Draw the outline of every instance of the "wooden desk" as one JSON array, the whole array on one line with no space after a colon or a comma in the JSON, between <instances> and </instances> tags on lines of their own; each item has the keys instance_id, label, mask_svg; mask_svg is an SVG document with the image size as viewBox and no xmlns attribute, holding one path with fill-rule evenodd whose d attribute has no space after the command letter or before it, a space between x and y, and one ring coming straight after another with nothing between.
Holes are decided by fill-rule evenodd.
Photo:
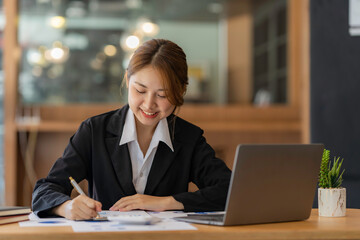
<instances>
[{"instance_id":1,"label":"wooden desk","mask_svg":"<svg viewBox=\"0 0 360 240\"><path fill-rule=\"evenodd\" d=\"M0 240L34 240L63 239L93 239L106 240L110 239L125 240L129 239L134 240L163 240L177 240L184 239L188 240L205 239L213 240L266 239L360 239L360 209L347 209L347 216L342 218L331 218L319 217L316 209L314 209L309 219L305 221L292 222L268 224L250 225L225 227L221 227L202 225L194 225L199 229L194 231L167 231L145 232L117 232L95 233L74 233L70 227L20 227L17 223L0 226Z\"/></svg>"}]
</instances>

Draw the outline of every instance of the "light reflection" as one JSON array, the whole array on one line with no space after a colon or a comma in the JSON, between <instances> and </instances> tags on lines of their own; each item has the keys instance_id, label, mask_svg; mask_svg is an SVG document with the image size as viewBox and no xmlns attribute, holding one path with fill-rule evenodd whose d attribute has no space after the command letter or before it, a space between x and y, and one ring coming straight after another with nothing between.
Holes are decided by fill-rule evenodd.
<instances>
[{"instance_id":1,"label":"light reflection","mask_svg":"<svg viewBox=\"0 0 360 240\"><path fill-rule=\"evenodd\" d=\"M68 58L69 54L69 49L65 46L63 46L61 42L57 41L53 43L53 47L52 48L45 51L45 58L49 61L55 63L61 63L65 62Z\"/></svg>"},{"instance_id":2,"label":"light reflection","mask_svg":"<svg viewBox=\"0 0 360 240\"><path fill-rule=\"evenodd\" d=\"M59 60L63 58L65 54L64 50L60 48L54 48L50 50L50 54L53 59L55 60Z\"/></svg>"},{"instance_id":3,"label":"light reflection","mask_svg":"<svg viewBox=\"0 0 360 240\"><path fill-rule=\"evenodd\" d=\"M112 57L116 55L117 51L116 47L113 45L106 45L104 48L104 52L107 56Z\"/></svg>"},{"instance_id":4,"label":"light reflection","mask_svg":"<svg viewBox=\"0 0 360 240\"><path fill-rule=\"evenodd\" d=\"M38 50L34 49L29 49L26 56L27 57L27 61L32 65L36 65L40 63L41 62L41 58L42 58L41 54Z\"/></svg>"},{"instance_id":5,"label":"light reflection","mask_svg":"<svg viewBox=\"0 0 360 240\"><path fill-rule=\"evenodd\" d=\"M159 29L158 25L152 22L149 21L147 22L142 23L141 28L144 33L149 36L154 36L158 34L159 30Z\"/></svg>"},{"instance_id":6,"label":"light reflection","mask_svg":"<svg viewBox=\"0 0 360 240\"><path fill-rule=\"evenodd\" d=\"M134 49L138 47L140 43L140 39L136 36L134 35L129 36L127 37L125 43L126 41L126 46L131 49Z\"/></svg>"},{"instance_id":7,"label":"light reflection","mask_svg":"<svg viewBox=\"0 0 360 240\"><path fill-rule=\"evenodd\" d=\"M66 19L64 17L60 16L55 16L50 18L50 26L57 29L60 29L65 27Z\"/></svg>"},{"instance_id":8,"label":"light reflection","mask_svg":"<svg viewBox=\"0 0 360 240\"><path fill-rule=\"evenodd\" d=\"M131 52L137 48L140 44L140 37L133 33L134 34L123 34L120 40L120 45L122 49L126 52Z\"/></svg>"},{"instance_id":9,"label":"light reflection","mask_svg":"<svg viewBox=\"0 0 360 240\"><path fill-rule=\"evenodd\" d=\"M40 46L38 49L32 48L27 51L26 55L26 59L30 65L35 66L40 66L45 67L50 64L49 63L45 58L44 54L47 49L44 46Z\"/></svg>"}]
</instances>

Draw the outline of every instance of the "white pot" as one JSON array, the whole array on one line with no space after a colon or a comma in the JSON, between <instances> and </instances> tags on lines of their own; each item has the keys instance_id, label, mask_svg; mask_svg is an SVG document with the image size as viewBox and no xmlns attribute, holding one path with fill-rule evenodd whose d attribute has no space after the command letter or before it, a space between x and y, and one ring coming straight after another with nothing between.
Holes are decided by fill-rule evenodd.
<instances>
[{"instance_id":1,"label":"white pot","mask_svg":"<svg viewBox=\"0 0 360 240\"><path fill-rule=\"evenodd\" d=\"M332 217L342 217L346 215L346 189L344 188L333 188L327 189L323 188L319 188L318 191L318 206L319 216Z\"/></svg>"}]
</instances>

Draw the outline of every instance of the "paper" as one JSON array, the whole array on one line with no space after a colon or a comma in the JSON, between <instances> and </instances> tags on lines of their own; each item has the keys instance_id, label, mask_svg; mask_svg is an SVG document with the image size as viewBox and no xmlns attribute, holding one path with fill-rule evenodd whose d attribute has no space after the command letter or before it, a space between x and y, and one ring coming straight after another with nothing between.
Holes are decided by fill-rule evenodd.
<instances>
[{"instance_id":1,"label":"paper","mask_svg":"<svg viewBox=\"0 0 360 240\"><path fill-rule=\"evenodd\" d=\"M72 225L74 232L107 232L130 231L158 231L181 230L196 230L197 228L187 223L180 222L176 222L164 221L151 225L127 225L116 222L108 221L110 222L77 222Z\"/></svg>"},{"instance_id":2,"label":"paper","mask_svg":"<svg viewBox=\"0 0 360 240\"><path fill-rule=\"evenodd\" d=\"M100 212L99 213L100 217L109 217L126 216L139 216L148 217L150 216L147 212L139 210L125 212L117 211L111 211L105 210Z\"/></svg>"},{"instance_id":3,"label":"paper","mask_svg":"<svg viewBox=\"0 0 360 240\"><path fill-rule=\"evenodd\" d=\"M108 219L110 221L114 221L123 224L137 224L148 225L156 223L162 220L161 219L150 215L147 212L143 211L120 212L118 211L104 211L99 213L100 217L104 217Z\"/></svg>"},{"instance_id":4,"label":"paper","mask_svg":"<svg viewBox=\"0 0 360 240\"><path fill-rule=\"evenodd\" d=\"M32 213L29 214L29 219L30 221L19 222L19 225L22 227L36 227L57 226L71 226L71 223L74 222L74 221L59 217L57 218L40 218L32 212Z\"/></svg>"},{"instance_id":5,"label":"paper","mask_svg":"<svg viewBox=\"0 0 360 240\"><path fill-rule=\"evenodd\" d=\"M158 212L132 211L127 212L113 211L102 211L98 213L102 217L114 217L118 216L135 217L157 217L164 220L150 225L132 224L124 224L118 221L93 222L85 221L74 221L63 218L38 218L35 214L31 213L29 216L30 221L21 222L18 224L22 227L38 227L71 226L74 232L98 232L131 231L159 231L182 230L196 230L197 228L188 223L182 222L178 222L170 218L181 216L186 216L186 213L179 211Z\"/></svg>"},{"instance_id":6,"label":"paper","mask_svg":"<svg viewBox=\"0 0 360 240\"><path fill-rule=\"evenodd\" d=\"M57 226L71 226L72 222L74 222L74 221L59 217L57 218L40 218L33 213L32 212L29 216L29 221L19 222L19 226L24 227L43 227L52 226L50 227Z\"/></svg>"}]
</instances>

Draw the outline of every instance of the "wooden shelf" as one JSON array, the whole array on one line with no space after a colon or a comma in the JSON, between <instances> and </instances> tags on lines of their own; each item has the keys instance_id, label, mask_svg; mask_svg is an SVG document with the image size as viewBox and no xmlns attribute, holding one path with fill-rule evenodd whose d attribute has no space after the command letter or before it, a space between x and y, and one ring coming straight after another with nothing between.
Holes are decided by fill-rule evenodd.
<instances>
[{"instance_id":1,"label":"wooden shelf","mask_svg":"<svg viewBox=\"0 0 360 240\"><path fill-rule=\"evenodd\" d=\"M287 122L281 121L267 122L263 121L255 122L229 122L223 121L225 122L212 122L198 123L196 124L206 131L218 131L227 132L231 131L242 132L300 132L301 127L299 122Z\"/></svg>"},{"instance_id":2,"label":"wooden shelf","mask_svg":"<svg viewBox=\"0 0 360 240\"><path fill-rule=\"evenodd\" d=\"M42 121L40 122L17 122L16 127L18 132L19 131L30 131L49 132L75 132L78 128L80 124L80 122L74 122L54 121Z\"/></svg>"}]
</instances>

